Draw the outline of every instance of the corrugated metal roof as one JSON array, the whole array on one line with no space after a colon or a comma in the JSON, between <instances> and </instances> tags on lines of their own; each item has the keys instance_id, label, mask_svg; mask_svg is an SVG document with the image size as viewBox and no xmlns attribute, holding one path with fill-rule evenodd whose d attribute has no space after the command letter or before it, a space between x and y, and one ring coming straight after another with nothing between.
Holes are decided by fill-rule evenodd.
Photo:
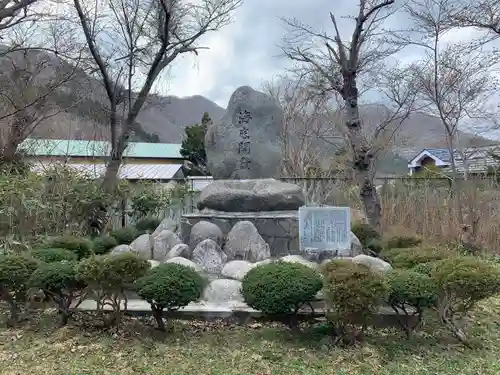
<instances>
[{"instance_id":1,"label":"corrugated metal roof","mask_svg":"<svg viewBox=\"0 0 500 375\"><path fill-rule=\"evenodd\" d=\"M174 178L175 174L182 168L182 164L121 164L119 171L119 179L136 180L168 180ZM64 165L66 166L86 174L89 178L97 178L103 175L106 167L102 164L69 164ZM36 172L42 172L54 166L63 164L46 164L41 162L32 164L32 170Z\"/></svg>"},{"instance_id":2,"label":"corrugated metal roof","mask_svg":"<svg viewBox=\"0 0 500 375\"><path fill-rule=\"evenodd\" d=\"M43 139L27 139L21 144L20 148L26 151L28 155L37 156L69 156L92 157L106 157L110 155L111 143L106 141L59 140ZM145 158L175 158L182 159L180 152L181 144L157 143L130 142L125 150L124 157Z\"/></svg>"}]
</instances>

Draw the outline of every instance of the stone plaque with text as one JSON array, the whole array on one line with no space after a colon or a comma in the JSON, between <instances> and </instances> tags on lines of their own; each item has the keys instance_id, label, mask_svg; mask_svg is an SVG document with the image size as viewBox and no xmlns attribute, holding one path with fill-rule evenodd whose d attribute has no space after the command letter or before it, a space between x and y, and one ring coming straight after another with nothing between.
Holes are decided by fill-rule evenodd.
<instances>
[{"instance_id":1,"label":"stone plaque with text","mask_svg":"<svg viewBox=\"0 0 500 375\"><path fill-rule=\"evenodd\" d=\"M330 251L335 252L339 255L346 255L350 254L351 245L350 228L350 207L345 207L323 206L319 207L311 206L303 206L299 208L299 232L300 250L307 252L317 252Z\"/></svg>"}]
</instances>

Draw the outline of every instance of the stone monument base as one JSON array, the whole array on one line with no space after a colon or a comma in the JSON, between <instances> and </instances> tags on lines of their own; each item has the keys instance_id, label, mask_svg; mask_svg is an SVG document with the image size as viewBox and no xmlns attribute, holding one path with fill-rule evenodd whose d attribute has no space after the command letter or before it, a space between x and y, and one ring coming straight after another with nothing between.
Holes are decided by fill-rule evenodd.
<instances>
[{"instance_id":1,"label":"stone monument base","mask_svg":"<svg viewBox=\"0 0 500 375\"><path fill-rule=\"evenodd\" d=\"M249 221L254 224L262 238L269 244L271 252L271 257L278 257L286 255L301 255L299 248L299 240L298 211L279 211L257 212L227 212L219 211L205 210L200 212L182 215L181 224L181 238L184 243L189 243L189 237L192 226L201 221L207 221L216 224L226 237L233 226L240 221Z\"/></svg>"}]
</instances>

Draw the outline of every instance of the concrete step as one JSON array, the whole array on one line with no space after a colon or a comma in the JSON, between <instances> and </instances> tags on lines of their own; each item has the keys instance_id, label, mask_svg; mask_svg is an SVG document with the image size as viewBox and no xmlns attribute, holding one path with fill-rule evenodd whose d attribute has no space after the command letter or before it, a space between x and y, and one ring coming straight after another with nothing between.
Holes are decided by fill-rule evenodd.
<instances>
[{"instance_id":1,"label":"concrete step","mask_svg":"<svg viewBox=\"0 0 500 375\"><path fill-rule=\"evenodd\" d=\"M247 324L254 320L265 320L275 318L266 316L259 311L249 307L244 302L234 301L217 304L202 301L191 303L177 311L164 313L165 317L189 320L204 320L208 321L212 320L221 319L234 321L240 324ZM405 319L404 313L400 312L399 316L390 306L380 306L378 314L371 320L371 325L378 327L384 327L399 326L398 319ZM127 301L127 314L137 316L146 316L151 315L151 311L149 303L141 299L132 298ZM314 307L314 315L309 307L304 307L299 312L299 319L306 320L316 318L324 318L326 310L323 308ZM88 298L78 306L77 310L82 311L96 311L96 302ZM410 318L412 322L416 322L417 316L413 314ZM110 310L110 306L106 306L104 310Z\"/></svg>"}]
</instances>

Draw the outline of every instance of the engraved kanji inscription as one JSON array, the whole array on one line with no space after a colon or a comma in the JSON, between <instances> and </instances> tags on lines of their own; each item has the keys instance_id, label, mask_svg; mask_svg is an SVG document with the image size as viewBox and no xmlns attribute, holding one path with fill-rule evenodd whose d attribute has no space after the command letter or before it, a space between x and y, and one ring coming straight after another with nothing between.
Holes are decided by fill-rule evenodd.
<instances>
[{"instance_id":1,"label":"engraved kanji inscription","mask_svg":"<svg viewBox=\"0 0 500 375\"><path fill-rule=\"evenodd\" d=\"M247 127L243 127L245 128L240 129L240 138L245 140L250 138L249 129Z\"/></svg>"},{"instance_id":2,"label":"engraved kanji inscription","mask_svg":"<svg viewBox=\"0 0 500 375\"><path fill-rule=\"evenodd\" d=\"M238 120L238 124L248 124L252 117L251 113L247 110L240 110L240 111L237 116Z\"/></svg>"},{"instance_id":3,"label":"engraved kanji inscription","mask_svg":"<svg viewBox=\"0 0 500 375\"><path fill-rule=\"evenodd\" d=\"M251 150L250 146L250 142L246 141L242 141L238 143L238 153L241 154L249 154Z\"/></svg>"},{"instance_id":4,"label":"engraved kanji inscription","mask_svg":"<svg viewBox=\"0 0 500 375\"><path fill-rule=\"evenodd\" d=\"M250 169L251 160L250 159L246 157L242 157L240 160L240 169Z\"/></svg>"}]
</instances>

